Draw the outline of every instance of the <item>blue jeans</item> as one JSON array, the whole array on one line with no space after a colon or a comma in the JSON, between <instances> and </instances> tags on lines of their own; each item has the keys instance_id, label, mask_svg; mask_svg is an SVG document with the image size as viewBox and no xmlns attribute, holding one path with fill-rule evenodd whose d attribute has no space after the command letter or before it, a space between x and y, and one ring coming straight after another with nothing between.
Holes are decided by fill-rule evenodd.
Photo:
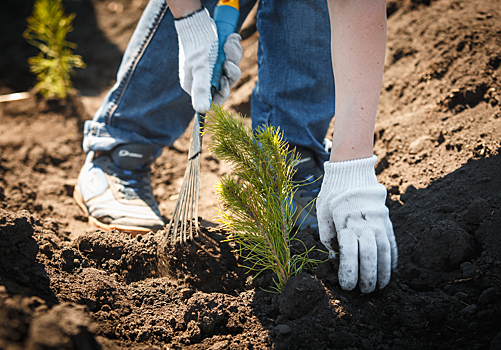
<instances>
[{"instance_id":1,"label":"blue jeans","mask_svg":"<svg viewBox=\"0 0 501 350\"><path fill-rule=\"evenodd\" d=\"M254 128L263 124L279 127L290 144L310 148L322 158L328 158L321 145L334 113L334 84L330 51L330 26L326 0L260 0L257 17L257 27L260 34L258 58L258 82L253 92L251 104L252 124ZM180 88L178 76L178 41L172 15L164 0L151 0L144 11L127 47L117 74L117 81L109 92L92 120L85 123L83 145L84 151L107 151L120 144L129 143L142 143L154 145L154 156L160 156L163 147L170 146L183 133L195 114L192 108L190 96ZM255 4L256 0L240 0L240 26ZM212 15L217 0L201 1Z\"/></svg>"}]
</instances>

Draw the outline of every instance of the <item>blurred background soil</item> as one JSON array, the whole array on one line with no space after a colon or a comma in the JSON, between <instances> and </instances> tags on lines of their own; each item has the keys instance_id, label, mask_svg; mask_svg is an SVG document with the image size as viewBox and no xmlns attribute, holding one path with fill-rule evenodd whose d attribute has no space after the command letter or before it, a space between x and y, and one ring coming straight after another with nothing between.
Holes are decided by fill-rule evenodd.
<instances>
[{"instance_id":1,"label":"blurred background soil","mask_svg":"<svg viewBox=\"0 0 501 350\"><path fill-rule=\"evenodd\" d=\"M388 0L388 41L383 85L375 134L376 174L388 190L388 204L399 249L399 266L388 288L369 295L342 291L338 285L336 261L326 262L310 273L292 279L281 296L262 291L270 286L272 276L265 274L251 282L231 244L225 241L225 233L213 228L216 203L212 188L216 179L232 170L209 154L205 145L202 155L200 214L203 227L201 237L188 248L162 247L162 232L133 237L119 232L102 232L92 227L72 199L73 187L85 157L81 147L83 122L91 118L115 78L122 54L147 1L143 0L63 0L67 12L77 14L69 40L78 44L76 51L88 65L74 77L76 91L65 101L54 103L32 97L18 102L0 103L0 349L474 349L501 349L501 143L501 2L486 0ZM38 52L21 38L34 2L6 0L0 13L0 94L28 91L35 81L25 60ZM170 218L184 174L189 143L189 130L155 164L153 174L154 193L166 220ZM250 115L250 93L257 80L257 46L259 35L250 19L243 30L242 78L224 107ZM299 234L307 246L321 246L316 232L307 229Z\"/></svg>"}]
</instances>

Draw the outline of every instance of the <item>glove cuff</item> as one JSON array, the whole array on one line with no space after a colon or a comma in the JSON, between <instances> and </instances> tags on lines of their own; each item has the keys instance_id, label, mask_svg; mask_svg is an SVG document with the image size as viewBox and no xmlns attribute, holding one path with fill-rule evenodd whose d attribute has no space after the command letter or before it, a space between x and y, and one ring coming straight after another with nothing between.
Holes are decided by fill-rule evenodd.
<instances>
[{"instance_id":1,"label":"glove cuff","mask_svg":"<svg viewBox=\"0 0 501 350\"><path fill-rule=\"evenodd\" d=\"M175 27L179 38L182 38L183 43L190 45L196 45L200 43L206 44L209 41L213 40L215 36L208 34L213 32L217 39L217 30L214 22L207 9L204 8L194 13L193 13L188 16L174 21Z\"/></svg>"},{"instance_id":2,"label":"glove cuff","mask_svg":"<svg viewBox=\"0 0 501 350\"><path fill-rule=\"evenodd\" d=\"M354 160L339 162L324 162L324 168L325 172L322 186L328 188L335 188L338 190L343 190L355 188L369 187L377 185L378 183L374 168L377 158L374 154L372 157Z\"/></svg>"}]
</instances>

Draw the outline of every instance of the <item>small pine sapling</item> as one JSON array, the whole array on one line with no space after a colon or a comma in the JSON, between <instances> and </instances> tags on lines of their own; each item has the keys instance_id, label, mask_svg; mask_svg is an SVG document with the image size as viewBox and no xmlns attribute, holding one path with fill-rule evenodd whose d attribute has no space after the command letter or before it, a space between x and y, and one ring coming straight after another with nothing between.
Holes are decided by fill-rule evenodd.
<instances>
[{"instance_id":1,"label":"small pine sapling","mask_svg":"<svg viewBox=\"0 0 501 350\"><path fill-rule=\"evenodd\" d=\"M306 251L294 255L290 252L293 241L299 241L293 233L294 225L293 195L300 184L293 181L294 165L299 159L299 155L289 149L279 130L269 126L262 126L253 131L244 125L244 119L213 104L212 111L207 114L203 130L212 134L212 139L208 147L215 156L232 165L234 175L224 175L214 188L220 205L217 219L229 233L229 239L238 243L240 254L249 265L248 269L259 273L269 269L273 271L277 277L273 291L280 292L289 278L301 272L306 268L312 268L322 261L309 258L309 254L315 247L308 249L303 245Z\"/></svg>"},{"instance_id":2,"label":"small pine sapling","mask_svg":"<svg viewBox=\"0 0 501 350\"><path fill-rule=\"evenodd\" d=\"M35 90L45 98L58 99L65 99L72 88L71 76L74 72L73 68L84 68L85 64L80 55L74 55L72 52L77 46L73 43L66 40L66 35L73 30L72 24L76 14L65 15L61 0L36 0L31 16L27 20L27 28L23 34L28 43L40 49L38 56L28 58L30 69L37 77L38 82L35 86Z\"/></svg>"}]
</instances>

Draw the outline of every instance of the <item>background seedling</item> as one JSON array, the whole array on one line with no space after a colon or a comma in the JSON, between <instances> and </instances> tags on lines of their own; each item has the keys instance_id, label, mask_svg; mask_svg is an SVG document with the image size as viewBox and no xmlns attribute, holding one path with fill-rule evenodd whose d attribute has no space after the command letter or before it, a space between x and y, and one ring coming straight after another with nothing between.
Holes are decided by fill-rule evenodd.
<instances>
[{"instance_id":1,"label":"background seedling","mask_svg":"<svg viewBox=\"0 0 501 350\"><path fill-rule=\"evenodd\" d=\"M75 74L73 68L84 68L85 66L81 56L71 53L77 46L73 43L66 40L66 35L73 30L72 23L76 14L65 15L61 0L37 0L34 5L33 11L31 15L27 20L27 28L23 34L24 38L32 45L40 49L40 53L37 56L28 58L30 69L37 77L38 82L35 86L36 91L46 98L51 98L64 99L72 89L71 74Z\"/></svg>"}]
</instances>

